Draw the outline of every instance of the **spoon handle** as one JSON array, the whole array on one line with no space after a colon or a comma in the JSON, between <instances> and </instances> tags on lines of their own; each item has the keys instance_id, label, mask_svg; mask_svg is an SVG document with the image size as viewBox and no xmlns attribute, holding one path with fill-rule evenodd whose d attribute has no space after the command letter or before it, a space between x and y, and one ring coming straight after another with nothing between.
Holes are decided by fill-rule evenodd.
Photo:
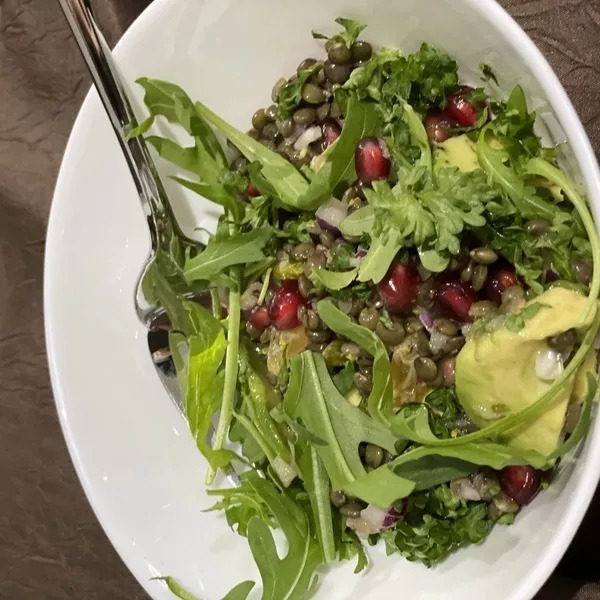
<instances>
[{"instance_id":1,"label":"spoon handle","mask_svg":"<svg viewBox=\"0 0 600 600\"><path fill-rule=\"evenodd\" d=\"M126 159L138 192L150 231L153 251L163 250L173 255L173 250L179 247L177 236L180 232L159 177L142 135L132 139L127 139L127 133L137 126L137 121L123 85L112 60L110 49L95 20L89 0L58 0L79 47Z\"/></svg>"}]
</instances>

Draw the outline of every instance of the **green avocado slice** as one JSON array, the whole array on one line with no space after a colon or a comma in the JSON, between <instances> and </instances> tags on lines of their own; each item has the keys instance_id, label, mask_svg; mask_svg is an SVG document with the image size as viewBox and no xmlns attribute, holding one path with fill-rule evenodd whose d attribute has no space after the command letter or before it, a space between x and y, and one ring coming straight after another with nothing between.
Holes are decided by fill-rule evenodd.
<instances>
[{"instance_id":1,"label":"green avocado slice","mask_svg":"<svg viewBox=\"0 0 600 600\"><path fill-rule=\"evenodd\" d=\"M550 349L546 339L573 328L587 329L593 322L595 310L581 321L587 303L587 297L571 290L558 287L547 291L527 304L521 315L531 315L521 321L520 328L507 323L495 330L475 336L467 342L456 358L456 389L459 400L468 416L479 426L483 427L498 419L517 412L532 404L550 389L553 382L540 379L536 374L536 361L539 353ZM575 376L571 377L551 404L533 420L518 425L502 436L502 441L517 448L532 450L548 455L554 451L561 439L567 407L573 392L576 380L581 380L582 371L594 373L595 357L592 353L592 358L585 361ZM537 302L537 312L526 309Z\"/></svg>"}]
</instances>

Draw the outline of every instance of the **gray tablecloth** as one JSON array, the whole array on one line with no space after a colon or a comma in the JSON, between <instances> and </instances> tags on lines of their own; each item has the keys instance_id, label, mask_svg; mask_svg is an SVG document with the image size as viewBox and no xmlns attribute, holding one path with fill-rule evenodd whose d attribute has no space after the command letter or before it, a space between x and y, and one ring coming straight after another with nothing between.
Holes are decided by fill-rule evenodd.
<instances>
[{"instance_id":1,"label":"gray tablecloth","mask_svg":"<svg viewBox=\"0 0 600 600\"><path fill-rule=\"evenodd\" d=\"M130 600L147 597L114 552L88 505L71 464L58 424L47 374L42 321L42 275L45 229L55 178L73 120L90 82L55 0L0 0L0 513L0 598L15 600L95 599ZM546 54L570 94L596 149L600 151L600 41L600 0L504 0L504 4ZM597 540L600 523L600 499L598 494L578 535L540 599L600 600L600 557ZM149 0L98 0L98 13L110 41L114 43Z\"/></svg>"}]
</instances>

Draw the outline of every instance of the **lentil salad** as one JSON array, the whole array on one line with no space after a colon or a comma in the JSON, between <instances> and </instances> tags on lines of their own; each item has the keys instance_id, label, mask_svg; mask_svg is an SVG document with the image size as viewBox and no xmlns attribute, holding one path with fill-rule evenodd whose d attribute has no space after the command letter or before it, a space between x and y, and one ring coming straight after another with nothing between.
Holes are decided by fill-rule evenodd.
<instances>
[{"instance_id":1,"label":"lentil salad","mask_svg":"<svg viewBox=\"0 0 600 600\"><path fill-rule=\"evenodd\" d=\"M442 50L426 44L409 55L358 39L365 25L340 17L341 34L312 36L324 40L326 59L305 58L291 77L278 79L271 92L272 104L253 113L250 130L244 135L172 83L140 78L150 116L131 135L146 134L158 116L183 127L195 142L187 148L156 134L145 136L159 154L187 174L175 180L224 208L217 230L205 247L180 238L146 277L147 294L163 306L169 320L169 347L156 355L164 368L176 368L191 432L209 464L208 486L219 471L239 470L240 486L208 490L233 530L247 538L263 582L263 599L307 598L314 592L315 573L329 562L356 558L356 573L368 566L364 546L383 541L388 552L431 567L462 546L483 541L495 525L507 525L554 477L561 457L585 437L596 387L597 300L600 282L597 266L600 244L586 203L557 164L557 149L544 147L534 130L535 117L518 85L503 102L491 67L482 64L482 88L461 84L456 62ZM283 560L275 551L271 528L283 530L289 551ZM255 583L243 581L226 598L247 598ZM212 303L208 309L192 299L201 290L209 290ZM168 587L183 599L191 597L167 576ZM208 440L212 417L218 421L215 434Z\"/></svg>"}]
</instances>

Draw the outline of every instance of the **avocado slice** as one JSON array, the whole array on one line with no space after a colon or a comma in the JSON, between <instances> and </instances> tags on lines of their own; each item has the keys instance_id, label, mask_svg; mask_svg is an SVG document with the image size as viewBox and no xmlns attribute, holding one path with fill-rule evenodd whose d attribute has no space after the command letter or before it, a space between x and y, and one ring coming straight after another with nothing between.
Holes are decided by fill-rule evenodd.
<instances>
[{"instance_id":1,"label":"avocado slice","mask_svg":"<svg viewBox=\"0 0 600 600\"><path fill-rule=\"evenodd\" d=\"M435 153L436 158L440 163L455 167L464 172L472 172L480 167L478 160L475 143L464 134L459 136L451 137L437 146Z\"/></svg>"},{"instance_id":2,"label":"avocado slice","mask_svg":"<svg viewBox=\"0 0 600 600\"><path fill-rule=\"evenodd\" d=\"M537 302L537 311L520 312L531 317L521 320L521 328L504 325L490 332L483 332L469 340L458 355L456 363L456 389L459 400L465 411L474 423L483 427L498 419L519 411L533 403L549 390L554 382L541 380L536 374L536 362L538 353L549 350L547 338L574 328L586 329L592 324L595 310L582 321L582 317L587 301L586 297L572 290L557 287L547 291L527 304L523 310ZM502 436L504 442L516 448L532 450L548 455L554 451L561 439L567 406L572 396L576 402L584 395L585 377L587 372L595 370L595 352L586 359L575 375L568 380L551 404L532 421L517 426Z\"/></svg>"}]
</instances>

